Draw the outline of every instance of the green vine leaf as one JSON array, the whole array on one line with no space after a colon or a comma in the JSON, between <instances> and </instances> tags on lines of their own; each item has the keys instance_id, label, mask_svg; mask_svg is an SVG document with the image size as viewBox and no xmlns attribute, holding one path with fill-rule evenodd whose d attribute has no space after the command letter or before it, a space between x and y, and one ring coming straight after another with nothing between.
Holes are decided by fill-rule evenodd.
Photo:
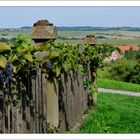
<instances>
[{"instance_id":1,"label":"green vine leaf","mask_svg":"<svg viewBox=\"0 0 140 140\"><path fill-rule=\"evenodd\" d=\"M87 72L86 70L87 66L92 66L90 67L97 68L103 66L103 62L104 58L109 56L111 51L111 46L106 44L98 44L94 46L81 44L77 46L75 45L66 44L62 43L55 43L50 41L45 43L39 44L34 44L32 40L22 35L18 35L17 38L14 43L9 45L4 43L0 43L0 62L1 74L3 74L3 68L4 70L7 62L7 61L11 61L10 66L11 74L10 76L13 86L17 87L18 83L19 84L20 92L19 94L17 90L12 92L17 93L14 98L19 98L20 100L20 96L21 92L26 93L27 88L26 90L26 84L22 82L22 78L32 77L32 79L36 79L38 73L37 70L42 67L44 73L49 74L49 73L53 73L55 77L59 78L61 74L62 73L71 71L76 72L80 72L82 76L87 76ZM89 92L88 96L92 99L92 94L97 92L97 88L92 86L89 90ZM93 81L89 81L88 79L83 81L83 86L85 87L89 87L92 82L93 84ZM5 79L10 78L5 76ZM16 82L19 81L21 82Z\"/></svg>"},{"instance_id":2,"label":"green vine leaf","mask_svg":"<svg viewBox=\"0 0 140 140\"><path fill-rule=\"evenodd\" d=\"M11 49L7 43L0 43L0 54L1 52L10 51Z\"/></svg>"},{"instance_id":3,"label":"green vine leaf","mask_svg":"<svg viewBox=\"0 0 140 140\"><path fill-rule=\"evenodd\" d=\"M88 87L89 85L90 83L91 85L91 81L89 80L83 80L83 85L84 87Z\"/></svg>"},{"instance_id":4,"label":"green vine leaf","mask_svg":"<svg viewBox=\"0 0 140 140\"><path fill-rule=\"evenodd\" d=\"M33 62L33 58L31 53L29 51L28 53L23 55L24 58L30 62Z\"/></svg>"},{"instance_id":5,"label":"green vine leaf","mask_svg":"<svg viewBox=\"0 0 140 140\"><path fill-rule=\"evenodd\" d=\"M52 51L50 54L49 60L50 59L51 59L55 58L59 56L59 52L57 51Z\"/></svg>"},{"instance_id":6,"label":"green vine leaf","mask_svg":"<svg viewBox=\"0 0 140 140\"><path fill-rule=\"evenodd\" d=\"M0 56L0 68L6 69L5 68L7 61L5 57L1 55Z\"/></svg>"},{"instance_id":7,"label":"green vine leaf","mask_svg":"<svg viewBox=\"0 0 140 140\"><path fill-rule=\"evenodd\" d=\"M98 92L98 90L97 86L94 86L89 89L89 93L90 95Z\"/></svg>"}]
</instances>

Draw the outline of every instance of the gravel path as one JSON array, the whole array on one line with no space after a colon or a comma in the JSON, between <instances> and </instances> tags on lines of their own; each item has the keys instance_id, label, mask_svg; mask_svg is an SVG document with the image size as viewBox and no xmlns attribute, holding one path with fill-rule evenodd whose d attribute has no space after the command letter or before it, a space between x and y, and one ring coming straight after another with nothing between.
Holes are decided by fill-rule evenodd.
<instances>
[{"instance_id":1,"label":"gravel path","mask_svg":"<svg viewBox=\"0 0 140 140\"><path fill-rule=\"evenodd\" d=\"M116 94L120 94L132 96L140 96L140 92L136 92L124 91L120 90L108 89L102 88L98 88L99 93L100 92L109 93Z\"/></svg>"}]
</instances>

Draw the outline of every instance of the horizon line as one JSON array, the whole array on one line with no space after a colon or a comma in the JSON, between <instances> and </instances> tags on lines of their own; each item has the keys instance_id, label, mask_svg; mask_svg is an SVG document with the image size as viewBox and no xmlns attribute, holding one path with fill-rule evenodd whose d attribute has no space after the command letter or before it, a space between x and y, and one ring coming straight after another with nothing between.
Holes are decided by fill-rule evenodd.
<instances>
[{"instance_id":1,"label":"horizon line","mask_svg":"<svg viewBox=\"0 0 140 140\"><path fill-rule=\"evenodd\" d=\"M69 26L61 25L63 26L58 26L52 25L59 28L64 28L62 27L67 28L77 28L78 26L78 28L82 27L93 28L140 28L140 26L89 26L83 25L73 26ZM22 26L20 27L0 27L0 29L16 29L27 28L31 28L34 26Z\"/></svg>"}]
</instances>

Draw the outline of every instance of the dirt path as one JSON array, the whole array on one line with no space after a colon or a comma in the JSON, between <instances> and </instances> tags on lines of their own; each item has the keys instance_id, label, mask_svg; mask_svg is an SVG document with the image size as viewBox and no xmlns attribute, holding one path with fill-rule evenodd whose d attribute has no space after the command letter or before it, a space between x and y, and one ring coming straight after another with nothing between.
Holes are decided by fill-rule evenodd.
<instances>
[{"instance_id":1,"label":"dirt path","mask_svg":"<svg viewBox=\"0 0 140 140\"><path fill-rule=\"evenodd\" d=\"M116 94L120 94L132 96L140 96L140 92L133 92L120 90L108 89L102 88L98 88L99 93L100 92L109 93Z\"/></svg>"}]
</instances>

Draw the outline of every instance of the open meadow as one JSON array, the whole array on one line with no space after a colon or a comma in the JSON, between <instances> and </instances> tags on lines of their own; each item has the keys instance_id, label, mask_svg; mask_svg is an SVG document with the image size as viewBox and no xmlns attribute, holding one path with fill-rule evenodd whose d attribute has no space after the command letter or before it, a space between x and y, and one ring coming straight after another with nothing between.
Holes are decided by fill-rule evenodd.
<instances>
[{"instance_id":1,"label":"open meadow","mask_svg":"<svg viewBox=\"0 0 140 140\"><path fill-rule=\"evenodd\" d=\"M114 46L121 45L136 44L140 45L140 31L133 31L118 29L118 30L116 29L112 30L100 27L102 29L98 30L95 28L82 28L78 27L73 29L70 28L72 27L66 27L66 30L65 27L61 28L62 27L58 27L58 40L57 38L56 42L62 42L72 44L79 44L83 42L83 39L86 35L91 34L95 34L98 43L106 43L110 44ZM16 28L14 29L0 29L1 30L0 34L0 38L10 38L15 37L19 34L22 34L30 38L31 28L27 29L26 28L20 29L16 29Z\"/></svg>"},{"instance_id":2,"label":"open meadow","mask_svg":"<svg viewBox=\"0 0 140 140\"><path fill-rule=\"evenodd\" d=\"M139 122L140 114L140 97L135 97L123 95L116 95L108 93L98 93L98 104L96 108L92 108L88 113L89 113L87 117L82 124L80 129L80 133L140 133L140 120Z\"/></svg>"}]
</instances>

